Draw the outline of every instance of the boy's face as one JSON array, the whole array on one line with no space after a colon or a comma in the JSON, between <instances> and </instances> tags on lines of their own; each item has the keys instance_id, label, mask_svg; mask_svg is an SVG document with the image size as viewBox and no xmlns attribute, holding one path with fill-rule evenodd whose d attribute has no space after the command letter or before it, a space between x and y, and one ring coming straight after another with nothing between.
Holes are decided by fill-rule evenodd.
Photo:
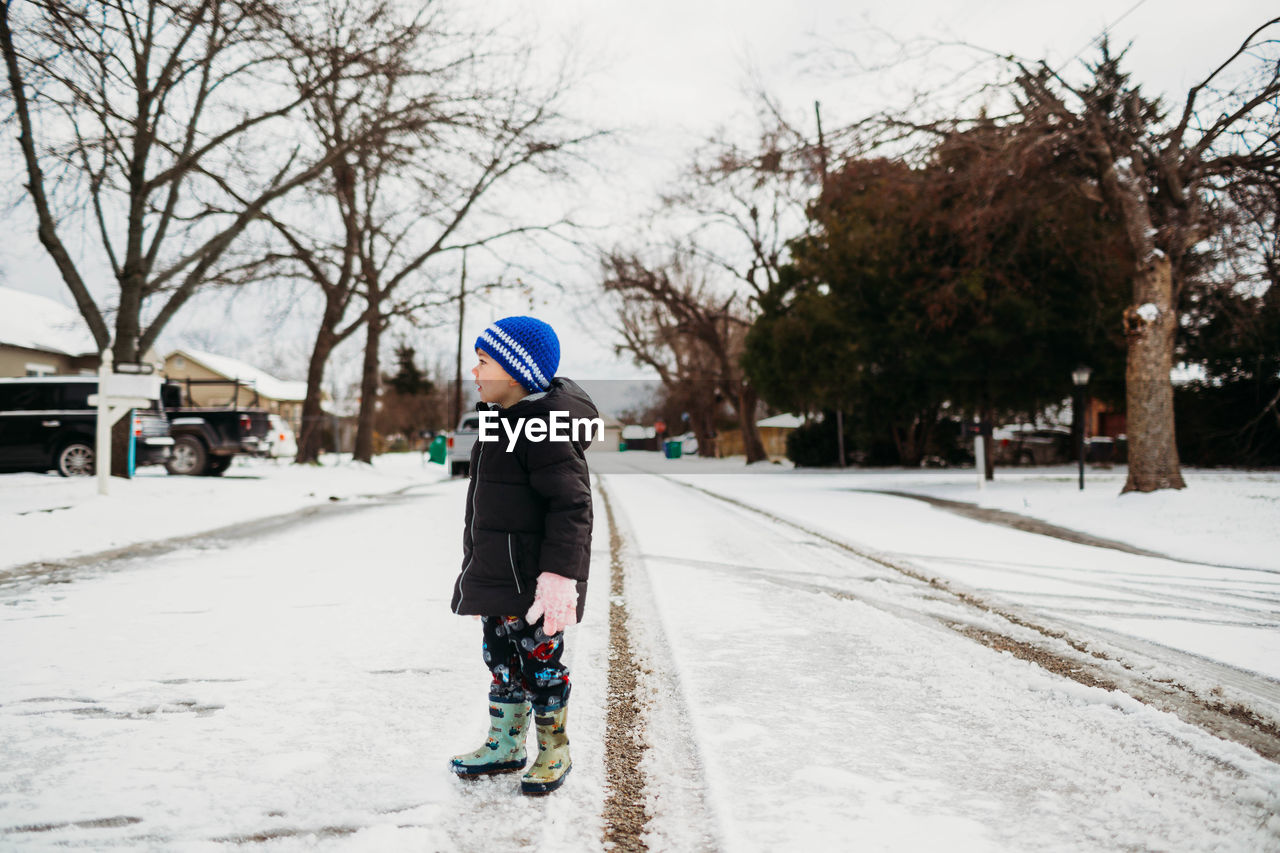
<instances>
[{"instance_id":1,"label":"boy's face","mask_svg":"<svg viewBox=\"0 0 1280 853\"><path fill-rule=\"evenodd\" d=\"M479 362L471 369L481 400L487 403L499 403L505 407L522 398L526 395L524 388L506 372L504 368L487 354L477 348L476 355Z\"/></svg>"}]
</instances>

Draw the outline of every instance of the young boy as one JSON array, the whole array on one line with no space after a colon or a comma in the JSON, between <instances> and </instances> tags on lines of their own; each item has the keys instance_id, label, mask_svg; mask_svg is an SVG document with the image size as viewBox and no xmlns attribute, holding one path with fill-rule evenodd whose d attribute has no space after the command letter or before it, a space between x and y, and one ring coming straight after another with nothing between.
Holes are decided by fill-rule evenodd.
<instances>
[{"instance_id":1,"label":"young boy","mask_svg":"<svg viewBox=\"0 0 1280 853\"><path fill-rule=\"evenodd\" d=\"M453 591L453 613L478 616L483 622L483 657L492 674L489 696L490 732L485 744L476 751L452 758L451 769L462 777L516 771L526 766L525 735L532 705L539 750L534 766L522 776L521 789L524 794L546 794L559 788L571 767L566 730L569 671L561 662L564 628L581 620L585 604L593 517L588 468L583 454L590 439L585 430L559 430L561 441L551 429L557 420L596 419L599 413L587 394L569 379L554 376L560 353L558 337L549 325L532 317L514 316L493 322L475 341L478 363L472 370L480 394L481 436L472 449L465 521L463 566Z\"/></svg>"}]
</instances>

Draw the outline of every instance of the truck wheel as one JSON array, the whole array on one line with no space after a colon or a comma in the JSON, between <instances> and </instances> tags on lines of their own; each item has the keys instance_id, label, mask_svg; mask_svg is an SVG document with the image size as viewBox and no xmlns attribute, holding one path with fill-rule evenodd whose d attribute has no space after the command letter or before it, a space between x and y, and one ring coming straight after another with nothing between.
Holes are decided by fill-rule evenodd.
<instances>
[{"instance_id":1,"label":"truck wheel","mask_svg":"<svg viewBox=\"0 0 1280 853\"><path fill-rule=\"evenodd\" d=\"M1018 465L1025 467L1030 467L1035 466L1036 462L1035 458L1032 452L1028 451L1022 451L1018 457Z\"/></svg>"},{"instance_id":2,"label":"truck wheel","mask_svg":"<svg viewBox=\"0 0 1280 853\"><path fill-rule=\"evenodd\" d=\"M466 477L469 472L469 462L452 462L450 470L451 477L461 476Z\"/></svg>"},{"instance_id":3,"label":"truck wheel","mask_svg":"<svg viewBox=\"0 0 1280 853\"><path fill-rule=\"evenodd\" d=\"M208 454L203 443L199 439L185 435L177 438L174 445L170 459L166 464L168 472L175 475L196 475L205 470Z\"/></svg>"},{"instance_id":4,"label":"truck wheel","mask_svg":"<svg viewBox=\"0 0 1280 853\"><path fill-rule=\"evenodd\" d=\"M82 441L74 441L62 447L56 458L56 467L59 474L64 477L93 475L95 471L94 465L95 455L93 447Z\"/></svg>"},{"instance_id":5,"label":"truck wheel","mask_svg":"<svg viewBox=\"0 0 1280 853\"><path fill-rule=\"evenodd\" d=\"M220 476L228 470L232 462L233 457L226 456L220 457L211 457L208 462L203 473L210 476Z\"/></svg>"}]
</instances>

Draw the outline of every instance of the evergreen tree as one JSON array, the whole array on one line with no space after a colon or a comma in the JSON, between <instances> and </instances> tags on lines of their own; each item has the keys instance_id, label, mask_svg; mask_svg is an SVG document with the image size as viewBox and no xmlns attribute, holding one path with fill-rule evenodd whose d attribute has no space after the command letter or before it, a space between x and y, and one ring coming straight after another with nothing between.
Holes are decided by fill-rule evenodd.
<instances>
[{"instance_id":1,"label":"evergreen tree","mask_svg":"<svg viewBox=\"0 0 1280 853\"><path fill-rule=\"evenodd\" d=\"M395 351L397 372L384 380L395 393L403 396L426 395L433 393L434 388L433 383L417 365L415 349L407 344L400 344Z\"/></svg>"},{"instance_id":2,"label":"evergreen tree","mask_svg":"<svg viewBox=\"0 0 1280 853\"><path fill-rule=\"evenodd\" d=\"M1104 378L1121 376L1122 341L1107 334L1105 316L1120 309L1116 294L1128 261L1115 229L1080 178L1048 157L1011 160L1010 131L989 124L944 138L928 162L917 168L885 159L852 161L830 176L820 199L809 209L813 232L791 243L794 261L762 304L762 315L749 334L744 365L768 402L785 408L838 409L852 414L855 440L863 449L889 438L903 464L916 464L929 452L939 414L946 410L989 420L1037 411L1070 395L1070 370L1084 360Z\"/></svg>"}]
</instances>

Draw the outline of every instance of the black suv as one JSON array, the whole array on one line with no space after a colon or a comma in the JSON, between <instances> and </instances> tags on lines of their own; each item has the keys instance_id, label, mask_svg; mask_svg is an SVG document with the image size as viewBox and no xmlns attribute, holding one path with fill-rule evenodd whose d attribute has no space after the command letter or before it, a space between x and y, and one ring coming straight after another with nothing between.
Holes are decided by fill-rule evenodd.
<instances>
[{"instance_id":1,"label":"black suv","mask_svg":"<svg viewBox=\"0 0 1280 853\"><path fill-rule=\"evenodd\" d=\"M94 473L97 408L89 405L88 398L97 393L97 376L64 376L0 379L0 470L57 470L62 476L89 475ZM136 440L136 465L162 465L168 460L173 443L167 418L157 406L154 410L135 410L132 426Z\"/></svg>"}]
</instances>

